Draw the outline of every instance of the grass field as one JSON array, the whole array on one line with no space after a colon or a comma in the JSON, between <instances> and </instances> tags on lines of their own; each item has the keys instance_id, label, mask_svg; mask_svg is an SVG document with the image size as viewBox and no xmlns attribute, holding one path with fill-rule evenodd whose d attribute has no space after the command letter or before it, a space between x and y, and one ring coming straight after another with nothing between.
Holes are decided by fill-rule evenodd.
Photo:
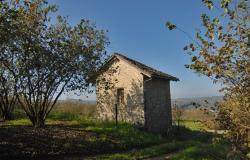
<instances>
[{"instance_id":1,"label":"grass field","mask_svg":"<svg viewBox=\"0 0 250 160\"><path fill-rule=\"evenodd\" d=\"M185 127L175 128L169 133L165 135L155 135L146 132L129 124L121 123L117 126L112 122L99 122L89 117L68 112L53 112L46 121L47 127L34 129L28 120L24 118L5 122L0 124L0 159L19 158L58 158L63 157L67 159L114 159L143 159L153 157L172 155L170 159L185 159L183 160L199 159L203 158L212 160L215 156L218 159L225 159L226 153L230 150L226 143L219 141L219 137L216 137L210 133L204 132L202 123L189 121L183 123Z\"/></svg>"}]
</instances>

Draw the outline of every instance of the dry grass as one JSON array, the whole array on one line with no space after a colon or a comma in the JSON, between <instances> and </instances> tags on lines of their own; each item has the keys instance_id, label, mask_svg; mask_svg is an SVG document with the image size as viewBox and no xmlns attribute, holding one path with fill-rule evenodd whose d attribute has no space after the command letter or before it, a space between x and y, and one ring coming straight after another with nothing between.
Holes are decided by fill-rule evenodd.
<instances>
[{"instance_id":1,"label":"dry grass","mask_svg":"<svg viewBox=\"0 0 250 160\"><path fill-rule=\"evenodd\" d=\"M208 128L211 129L219 129L218 125L215 124L214 117L211 113L207 114L202 110L200 109L184 109L183 114L181 118L184 121L201 122Z\"/></svg>"},{"instance_id":2,"label":"dry grass","mask_svg":"<svg viewBox=\"0 0 250 160\"><path fill-rule=\"evenodd\" d=\"M204 113L204 111L199 109L185 109L182 117L185 120L194 120L198 121L211 120L213 119L213 116L208 114Z\"/></svg>"},{"instance_id":3,"label":"dry grass","mask_svg":"<svg viewBox=\"0 0 250 160\"><path fill-rule=\"evenodd\" d=\"M55 107L53 108L53 112L64 112L71 113L77 115L82 115L87 117L91 117L95 116L96 110L96 105L94 104L86 104L81 102L69 101L59 101Z\"/></svg>"},{"instance_id":4,"label":"dry grass","mask_svg":"<svg viewBox=\"0 0 250 160\"><path fill-rule=\"evenodd\" d=\"M58 101L56 105L52 110L49 116L50 118L52 115L56 115L58 114L66 116L70 115L73 116L83 116L87 118L90 117L95 117L96 111L96 105L94 104L88 104L80 102L74 101L69 101L63 100L65 101ZM18 119L27 118L27 117L25 113L21 108L20 106L17 106L14 111L14 119Z\"/></svg>"}]
</instances>

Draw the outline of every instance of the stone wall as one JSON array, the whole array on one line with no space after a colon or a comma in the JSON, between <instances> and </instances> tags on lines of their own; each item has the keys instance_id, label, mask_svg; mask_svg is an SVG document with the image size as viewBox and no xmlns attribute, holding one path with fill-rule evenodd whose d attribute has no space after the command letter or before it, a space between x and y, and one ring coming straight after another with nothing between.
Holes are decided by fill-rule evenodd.
<instances>
[{"instance_id":1,"label":"stone wall","mask_svg":"<svg viewBox=\"0 0 250 160\"><path fill-rule=\"evenodd\" d=\"M141 73L137 68L132 66L128 63L122 60L116 59L108 68L108 69L99 76L97 80L96 90L97 98L97 115L99 119L106 120L115 120L115 108L117 89L120 88L124 88L124 105L118 106L118 121L122 121L129 122L136 124L144 124L144 110L143 81L143 77ZM108 73L115 68L116 72L112 74ZM104 86L108 84L108 87Z\"/></svg>"},{"instance_id":2,"label":"stone wall","mask_svg":"<svg viewBox=\"0 0 250 160\"><path fill-rule=\"evenodd\" d=\"M169 80L157 79L146 79L144 83L144 89L145 109L145 125L146 129L152 132L158 133L162 133L166 131L170 128L172 124L171 105L170 86L170 82Z\"/></svg>"}]
</instances>

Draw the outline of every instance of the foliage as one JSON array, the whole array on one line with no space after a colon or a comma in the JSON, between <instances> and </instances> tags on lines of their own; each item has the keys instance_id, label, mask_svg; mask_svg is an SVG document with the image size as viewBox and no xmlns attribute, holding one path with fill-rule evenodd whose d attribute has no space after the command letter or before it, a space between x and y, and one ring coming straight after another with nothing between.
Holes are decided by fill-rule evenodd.
<instances>
[{"instance_id":1,"label":"foliage","mask_svg":"<svg viewBox=\"0 0 250 160\"><path fill-rule=\"evenodd\" d=\"M104 50L108 42L106 37L104 31L97 29L95 25L90 23L90 21L82 19L76 26L70 26L67 21L67 18L58 16L56 24L51 24L50 15L56 11L55 5L48 5L46 0L35 0L33 1L11 1L11 3L4 1L0 1L1 11L1 15L7 15L8 18L2 17L5 21L1 21L1 31L9 30L10 36L4 35L0 44L1 53L0 58L1 62L13 77L15 81L15 86L14 86L18 101L33 125L37 127L43 127L46 117L50 112L63 92L68 91L75 91L77 90L81 92L85 91L92 92L90 87L95 81L98 69L104 61L106 54Z\"/></svg>"},{"instance_id":2,"label":"foliage","mask_svg":"<svg viewBox=\"0 0 250 160\"><path fill-rule=\"evenodd\" d=\"M248 116L248 112L243 113L242 111L238 111L241 104L240 103L237 99L228 99L223 102L219 104L218 103L220 111L216 119L219 123L222 129L228 130L230 132L224 137L229 139L232 143L234 148L238 149L239 150L247 152L248 149L249 151L248 144L250 142L249 135L249 129L244 128L250 125L246 124L241 121L249 121Z\"/></svg>"},{"instance_id":3,"label":"foliage","mask_svg":"<svg viewBox=\"0 0 250 160\"><path fill-rule=\"evenodd\" d=\"M193 42L183 48L192 56L192 63L186 66L186 67L211 78L215 83L219 83L223 85L223 87L221 91L225 93L224 102L218 104L219 113L217 119L217 121L222 127L227 129L234 148L242 151L246 151L247 132L250 130L250 57L250 23L249 4L248 0L233 1L231 0L219 0L219 7L213 0L203 0L203 4L206 5L211 12L215 10L222 14L215 16L203 13L201 17L202 28L196 32L196 39L194 39L188 34L178 27L174 27L188 35ZM171 22L167 22L167 27L171 26ZM174 28L170 27L171 31Z\"/></svg>"},{"instance_id":4,"label":"foliage","mask_svg":"<svg viewBox=\"0 0 250 160\"><path fill-rule=\"evenodd\" d=\"M0 113L3 120L9 120L13 118L13 113L14 107L16 104L17 99L16 98L16 93L14 89L14 80L13 78L8 72L3 65L0 64L1 65L0 68Z\"/></svg>"},{"instance_id":5,"label":"foliage","mask_svg":"<svg viewBox=\"0 0 250 160\"><path fill-rule=\"evenodd\" d=\"M7 120L12 119L14 115L12 115L16 99L14 87L14 82L13 76L11 76L7 70L7 69L1 62L0 64L0 111L2 118L2 119ZM0 18L0 43L1 47L0 50L1 55L5 50L4 47L9 44L12 43L11 35L14 34L9 31L14 28L14 26L10 26L11 20L12 19L17 15L14 11L7 7L7 3L1 2L0 3L0 13L1 11Z\"/></svg>"}]
</instances>

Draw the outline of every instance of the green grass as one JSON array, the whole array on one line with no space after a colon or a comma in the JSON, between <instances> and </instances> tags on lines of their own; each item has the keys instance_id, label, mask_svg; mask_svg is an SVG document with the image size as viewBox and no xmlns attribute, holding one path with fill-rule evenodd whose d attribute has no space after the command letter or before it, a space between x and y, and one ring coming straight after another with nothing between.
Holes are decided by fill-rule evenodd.
<instances>
[{"instance_id":1,"label":"green grass","mask_svg":"<svg viewBox=\"0 0 250 160\"><path fill-rule=\"evenodd\" d=\"M175 160L179 159L188 160L205 159L212 160L215 156L221 159L225 159L226 154L229 150L228 145L217 141L213 141L213 136L205 131L205 127L200 122L188 121L183 121L182 126L178 128L174 128L170 134L163 135L159 135L148 133L143 130L126 123L121 123L117 126L112 122L105 121L105 122L98 121L88 117L67 112L53 112L48 117L46 123L48 127L40 131L34 130L28 130L33 127L25 128L20 128L28 133L31 131L35 132L30 135L35 136L48 136L46 142L49 142L44 149L44 154L48 153L53 154L71 154L75 153L82 154L102 154L99 156L91 157L88 159L122 159L126 160L141 159L160 156L164 155L173 154L171 159ZM24 118L5 122L4 125L8 125L14 129L20 126L30 126L31 124L29 120ZM42 143L36 148L34 146L34 152L40 153ZM3 133L10 134L12 129L10 128L8 132L3 129ZM22 141L22 143L26 143L29 150L30 142ZM54 139L54 137L60 137L60 139ZM41 142L39 141L34 141L34 143ZM66 137L66 132L68 132Z\"/></svg>"},{"instance_id":2,"label":"green grass","mask_svg":"<svg viewBox=\"0 0 250 160\"><path fill-rule=\"evenodd\" d=\"M98 156L90 159L105 159L114 160L118 159L125 160L130 160L143 159L153 157L157 157L163 155L177 152L181 149L186 147L189 146L195 145L197 142L193 141L185 141L185 143L181 142L170 142L162 144L152 146L142 149L137 150L133 150L129 152L123 153L119 153L107 155Z\"/></svg>"},{"instance_id":3,"label":"green grass","mask_svg":"<svg viewBox=\"0 0 250 160\"><path fill-rule=\"evenodd\" d=\"M50 153L51 155L60 153L61 154L67 154L80 153L85 155L94 154L98 154L118 152L134 149L134 148L139 149L162 143L167 142L166 137L159 135L148 133L127 123L120 123L117 127L114 122L103 122L88 118L84 116L68 114L69 113L52 113L46 121L47 127L34 129L28 119L22 119L7 121L0 126L0 134L7 137L6 141L13 141L26 147L21 148L17 145L12 147L7 148L9 153L15 151L16 157L19 154L27 154L34 153L38 155L46 154ZM0 144L0 148L5 147ZM30 139L31 136L36 138Z\"/></svg>"},{"instance_id":4,"label":"green grass","mask_svg":"<svg viewBox=\"0 0 250 160\"><path fill-rule=\"evenodd\" d=\"M134 127L130 124L126 123L121 123L120 122L118 126L116 126L115 122L109 121L98 121L87 117L65 112L60 112L62 113L54 113L50 114L48 118L47 123L50 123L56 120L65 121L73 121L80 127L84 127L84 131L92 132L97 134L101 134L103 139L107 138L106 134L107 135L112 137L112 138L117 140L117 143L121 144L120 148L124 149L132 147L138 147L147 146L153 144L157 144L166 141L161 135L157 135L151 134L139 129Z\"/></svg>"},{"instance_id":5,"label":"green grass","mask_svg":"<svg viewBox=\"0 0 250 160\"><path fill-rule=\"evenodd\" d=\"M177 154L172 157L172 160L181 160L179 159L186 160L198 160L202 159L207 160L222 159L226 159L226 156L230 149L227 144L213 143L206 144L200 143L200 144L198 143L195 145L187 147L183 150Z\"/></svg>"},{"instance_id":6,"label":"green grass","mask_svg":"<svg viewBox=\"0 0 250 160\"><path fill-rule=\"evenodd\" d=\"M190 129L191 130L196 131L200 131L205 130L208 128L203 124L201 123L203 122L188 120L183 120L181 123L181 125L186 127Z\"/></svg>"},{"instance_id":7,"label":"green grass","mask_svg":"<svg viewBox=\"0 0 250 160\"><path fill-rule=\"evenodd\" d=\"M20 125L30 125L33 123L29 122L31 121L25 118L22 118L20 119L8 121L5 122L5 125L17 126Z\"/></svg>"},{"instance_id":8,"label":"green grass","mask_svg":"<svg viewBox=\"0 0 250 160\"><path fill-rule=\"evenodd\" d=\"M68 112L52 112L48 115L47 119L54 120L69 121L75 120L79 120L80 118L80 116L79 115Z\"/></svg>"},{"instance_id":9,"label":"green grass","mask_svg":"<svg viewBox=\"0 0 250 160\"><path fill-rule=\"evenodd\" d=\"M96 124L92 126L88 126L85 131L89 131L101 134L108 135L112 137L117 140L118 143L121 144L121 148L123 149L135 147L141 147L148 146L154 144L158 144L163 142L167 140L163 137L159 135L154 135L143 131L133 127L133 126L130 125L125 123L123 124L119 124L119 126L117 127L115 127L114 123L110 123L106 122L107 123L96 123Z\"/></svg>"},{"instance_id":10,"label":"green grass","mask_svg":"<svg viewBox=\"0 0 250 160\"><path fill-rule=\"evenodd\" d=\"M163 159L168 156L170 157L171 155L171 160L203 160L201 159L207 160L222 159L226 159L226 155L230 150L227 144L216 144L218 143L212 144L205 144L201 142L197 141L189 140L185 140L187 141L180 141L164 143L165 144L156 145L142 149L129 151L130 152L111 154L104 155L88 158L90 159L103 160L101 159L114 160L119 160L117 159L126 160L133 160L149 158L156 157Z\"/></svg>"},{"instance_id":11,"label":"green grass","mask_svg":"<svg viewBox=\"0 0 250 160\"><path fill-rule=\"evenodd\" d=\"M128 152L122 153L109 154L95 157L90 159L100 159L119 160L117 159L126 160L130 160L143 159L153 157L157 157L164 158L164 156L171 155L171 159L176 160L182 159L185 160L198 160L205 159L209 160L220 159L226 159L226 156L230 149L228 144L220 141L213 141L213 138L211 134L205 132L204 126L199 122L195 122L189 121L184 123L187 128L183 127L175 128L170 135L162 138L168 139L159 144L140 149L133 150Z\"/></svg>"},{"instance_id":12,"label":"green grass","mask_svg":"<svg viewBox=\"0 0 250 160\"><path fill-rule=\"evenodd\" d=\"M25 112L21 109L16 107L13 112L14 119L19 119L26 118L26 116Z\"/></svg>"},{"instance_id":13,"label":"green grass","mask_svg":"<svg viewBox=\"0 0 250 160\"><path fill-rule=\"evenodd\" d=\"M50 123L54 121L78 121L83 120L83 116L80 116L72 113L66 112L53 112L47 117L46 122L46 123ZM14 115L15 119L10 121L6 121L5 124L8 125L31 125L31 123L29 119L25 118L24 113L21 112L23 111L15 110Z\"/></svg>"}]
</instances>

